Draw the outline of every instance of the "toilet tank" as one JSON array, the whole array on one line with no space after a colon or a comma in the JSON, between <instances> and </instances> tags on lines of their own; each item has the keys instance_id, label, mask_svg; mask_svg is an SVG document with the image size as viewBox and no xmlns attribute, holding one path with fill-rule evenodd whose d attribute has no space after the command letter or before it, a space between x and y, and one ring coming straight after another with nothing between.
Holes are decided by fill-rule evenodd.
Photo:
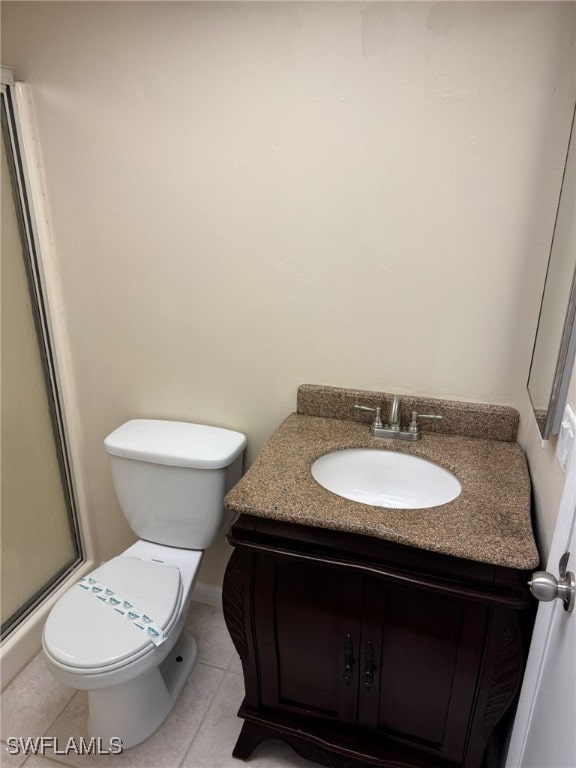
<instances>
[{"instance_id":1,"label":"toilet tank","mask_svg":"<svg viewBox=\"0 0 576 768\"><path fill-rule=\"evenodd\" d=\"M178 548L204 550L212 543L224 520L224 496L240 477L243 451L246 445L246 437L241 433L226 429L190 423L159 420L138 419L127 422L110 434L105 440L105 448L110 457L113 481L117 497L126 518L134 532L141 539Z\"/></svg>"}]
</instances>

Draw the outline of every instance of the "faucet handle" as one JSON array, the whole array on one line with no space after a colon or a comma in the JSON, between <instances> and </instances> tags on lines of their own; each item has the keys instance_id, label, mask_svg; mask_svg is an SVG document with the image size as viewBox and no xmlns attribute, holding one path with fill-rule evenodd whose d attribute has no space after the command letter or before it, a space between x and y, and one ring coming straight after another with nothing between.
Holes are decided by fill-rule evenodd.
<instances>
[{"instance_id":1,"label":"faucet handle","mask_svg":"<svg viewBox=\"0 0 576 768\"><path fill-rule=\"evenodd\" d=\"M420 431L420 427L418 423L418 419L441 420L443 419L443 416L439 414L418 414L414 409L411 414L411 420L408 429L409 432L417 434Z\"/></svg>"},{"instance_id":2,"label":"faucet handle","mask_svg":"<svg viewBox=\"0 0 576 768\"><path fill-rule=\"evenodd\" d=\"M381 414L381 407L379 406L375 408L370 407L356 404L354 406L355 409L363 411L371 412L375 413L375 416L371 426L374 428L379 429L384 426L382 421Z\"/></svg>"}]
</instances>

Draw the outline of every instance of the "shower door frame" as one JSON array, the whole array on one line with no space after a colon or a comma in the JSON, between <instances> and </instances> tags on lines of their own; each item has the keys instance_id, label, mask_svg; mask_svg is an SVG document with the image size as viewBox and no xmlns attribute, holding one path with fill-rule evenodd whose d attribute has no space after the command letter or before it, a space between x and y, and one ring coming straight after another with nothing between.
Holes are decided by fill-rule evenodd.
<instances>
[{"instance_id":1,"label":"shower door frame","mask_svg":"<svg viewBox=\"0 0 576 768\"><path fill-rule=\"evenodd\" d=\"M30 86L23 83L14 83L11 70L1 67L1 98L11 144L7 148L14 168L23 221L23 249L32 297L37 309L35 320L43 365L57 451L71 529L78 553L77 558L57 572L38 593L31 597L18 613L18 619L3 638L0 649L3 687L19 671L40 648L41 632L47 614L58 597L75 581L94 566L92 537L87 512L86 478L82 469L82 440L79 420L74 405L76 401L68 351L69 347L62 311L60 285L55 267L52 240L47 223L46 200L35 128Z\"/></svg>"}]
</instances>

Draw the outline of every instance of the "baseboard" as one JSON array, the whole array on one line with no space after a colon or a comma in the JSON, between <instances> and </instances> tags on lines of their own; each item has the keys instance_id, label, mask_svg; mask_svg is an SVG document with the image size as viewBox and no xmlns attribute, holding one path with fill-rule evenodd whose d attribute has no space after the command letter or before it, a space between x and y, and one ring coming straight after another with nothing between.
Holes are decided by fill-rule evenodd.
<instances>
[{"instance_id":1,"label":"baseboard","mask_svg":"<svg viewBox=\"0 0 576 768\"><path fill-rule=\"evenodd\" d=\"M221 608L222 604L222 587L217 585L204 583L199 581L197 581L194 588L192 598L193 601L210 605Z\"/></svg>"}]
</instances>

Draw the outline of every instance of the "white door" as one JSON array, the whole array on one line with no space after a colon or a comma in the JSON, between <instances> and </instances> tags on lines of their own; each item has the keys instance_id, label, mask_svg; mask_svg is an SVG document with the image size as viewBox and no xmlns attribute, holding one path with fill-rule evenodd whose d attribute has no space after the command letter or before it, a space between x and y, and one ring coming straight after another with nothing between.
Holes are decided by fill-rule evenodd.
<instances>
[{"instance_id":1,"label":"white door","mask_svg":"<svg viewBox=\"0 0 576 768\"><path fill-rule=\"evenodd\" d=\"M541 602L539 605L523 683L506 762L506 768L576 768L576 609L567 613L561 600L556 599L551 602ZM571 552L566 570L576 574L576 467L568 473L547 567L548 572L559 578L559 561L564 552Z\"/></svg>"}]
</instances>

